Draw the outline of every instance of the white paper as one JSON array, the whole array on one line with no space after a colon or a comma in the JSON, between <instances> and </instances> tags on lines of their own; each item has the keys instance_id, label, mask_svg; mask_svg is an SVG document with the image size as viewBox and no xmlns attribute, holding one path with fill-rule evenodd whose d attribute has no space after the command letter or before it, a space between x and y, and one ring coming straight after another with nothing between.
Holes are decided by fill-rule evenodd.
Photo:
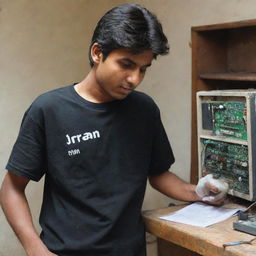
<instances>
[{"instance_id":1,"label":"white paper","mask_svg":"<svg viewBox=\"0 0 256 256\"><path fill-rule=\"evenodd\" d=\"M190 205L183 208L182 209L168 215L159 217L160 218L165 220L177 222L201 227L206 227L224 220L227 219L233 215L238 211L242 209L238 208L234 209L228 209L220 207L213 206L202 203L194 203Z\"/></svg>"}]
</instances>

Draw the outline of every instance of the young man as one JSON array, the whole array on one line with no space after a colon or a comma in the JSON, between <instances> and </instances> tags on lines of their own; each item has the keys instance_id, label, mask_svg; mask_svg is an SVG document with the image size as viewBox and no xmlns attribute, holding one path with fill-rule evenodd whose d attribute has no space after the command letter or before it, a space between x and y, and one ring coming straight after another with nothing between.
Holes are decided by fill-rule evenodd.
<instances>
[{"instance_id":1,"label":"young man","mask_svg":"<svg viewBox=\"0 0 256 256\"><path fill-rule=\"evenodd\" d=\"M145 256L144 228L140 212L148 177L152 186L161 192L178 200L197 201L202 199L195 191L195 186L184 182L168 170L175 160L160 118L159 109L150 97L142 93L134 91L142 80L147 69L158 55L168 54L168 42L156 17L140 5L126 4L112 9L103 16L96 27L90 47L89 56L92 69L82 82L52 91L39 96L25 113L18 138L15 144L6 168L8 170L1 189L1 204L8 220L21 242L28 256ZM45 186L40 221L42 233L38 236L33 225L24 190L30 180L38 181L45 174ZM203 184L200 188L206 190L205 195L211 190L217 192L216 188Z\"/></svg>"}]
</instances>

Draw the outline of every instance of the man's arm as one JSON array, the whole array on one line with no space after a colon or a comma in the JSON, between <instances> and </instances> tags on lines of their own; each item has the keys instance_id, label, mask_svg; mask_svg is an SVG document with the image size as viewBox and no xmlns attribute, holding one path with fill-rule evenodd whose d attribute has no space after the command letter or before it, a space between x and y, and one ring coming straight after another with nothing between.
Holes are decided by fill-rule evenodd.
<instances>
[{"instance_id":1,"label":"man's arm","mask_svg":"<svg viewBox=\"0 0 256 256\"><path fill-rule=\"evenodd\" d=\"M51 253L44 244L38 235L35 229L33 224L29 206L26 197L25 193L25 189L29 181L29 180L8 172L5 177L0 191L0 202L7 219L17 236L21 242L28 256L56 256L56 254Z\"/></svg>"},{"instance_id":2,"label":"man's arm","mask_svg":"<svg viewBox=\"0 0 256 256\"><path fill-rule=\"evenodd\" d=\"M198 196L196 192L195 191L196 185L190 184L184 181L174 174L170 172L167 171L159 175L149 177L149 181L152 187L171 198L182 201L188 201L192 202L197 201L202 201L202 197ZM204 184L208 190L214 195L218 194L220 192L216 187L209 183ZM206 202L211 204L218 205L224 203L224 197L216 201Z\"/></svg>"},{"instance_id":3,"label":"man's arm","mask_svg":"<svg viewBox=\"0 0 256 256\"><path fill-rule=\"evenodd\" d=\"M152 187L159 191L167 196L177 200L184 201L201 201L201 198L196 194L195 189L196 186L191 184L187 183L174 174L170 172L167 171L159 175L149 177L149 181Z\"/></svg>"}]
</instances>

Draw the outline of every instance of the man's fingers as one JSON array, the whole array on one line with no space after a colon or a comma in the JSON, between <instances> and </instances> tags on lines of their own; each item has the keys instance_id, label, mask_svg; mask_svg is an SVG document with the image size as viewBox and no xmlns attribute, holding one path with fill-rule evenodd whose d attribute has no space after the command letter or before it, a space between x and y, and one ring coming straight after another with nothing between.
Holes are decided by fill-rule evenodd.
<instances>
[{"instance_id":1,"label":"man's fingers","mask_svg":"<svg viewBox=\"0 0 256 256\"><path fill-rule=\"evenodd\" d=\"M206 184L205 185L208 190L213 193L216 194L220 192L218 188L210 183L211 182L206 182Z\"/></svg>"},{"instance_id":2,"label":"man's fingers","mask_svg":"<svg viewBox=\"0 0 256 256\"><path fill-rule=\"evenodd\" d=\"M225 198L221 198L221 199L215 201L211 201L203 200L204 202L208 204L213 205L219 206L224 204L225 202Z\"/></svg>"}]
</instances>

